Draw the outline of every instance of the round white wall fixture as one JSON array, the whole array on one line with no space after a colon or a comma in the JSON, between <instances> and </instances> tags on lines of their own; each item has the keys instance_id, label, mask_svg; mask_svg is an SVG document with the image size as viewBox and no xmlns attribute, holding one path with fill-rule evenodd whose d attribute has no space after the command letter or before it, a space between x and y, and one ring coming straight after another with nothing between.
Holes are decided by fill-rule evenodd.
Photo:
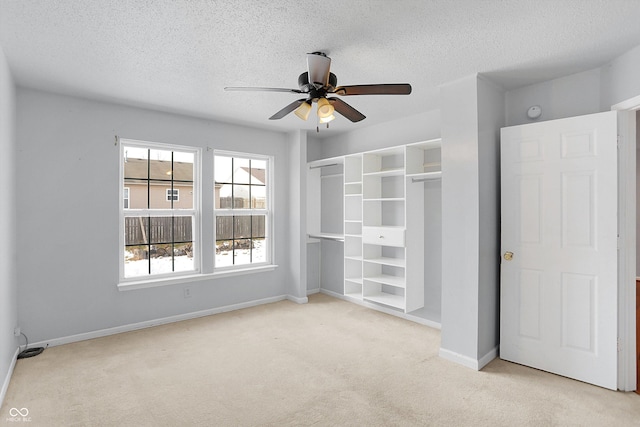
<instances>
[{"instance_id":1,"label":"round white wall fixture","mask_svg":"<svg viewBox=\"0 0 640 427\"><path fill-rule=\"evenodd\" d=\"M530 107L527 112L527 116L531 119L537 119L541 116L542 112L541 107L537 105Z\"/></svg>"}]
</instances>

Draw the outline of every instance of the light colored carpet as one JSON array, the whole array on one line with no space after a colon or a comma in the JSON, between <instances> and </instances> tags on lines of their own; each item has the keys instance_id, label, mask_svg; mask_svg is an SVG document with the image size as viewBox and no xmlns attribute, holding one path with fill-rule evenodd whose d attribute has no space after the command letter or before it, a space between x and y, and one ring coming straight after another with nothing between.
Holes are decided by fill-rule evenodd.
<instances>
[{"instance_id":1,"label":"light colored carpet","mask_svg":"<svg viewBox=\"0 0 640 427\"><path fill-rule=\"evenodd\" d=\"M439 331L320 294L311 296L309 304L300 305L287 301L47 349L39 356L18 361L0 415L6 425L27 425L7 420L10 408L29 408L30 426L279 426L296 425L341 426L412 425L463 426L545 426L550 425L615 426L640 425L640 395L610 391L496 359L479 373L438 357Z\"/></svg>"}]
</instances>

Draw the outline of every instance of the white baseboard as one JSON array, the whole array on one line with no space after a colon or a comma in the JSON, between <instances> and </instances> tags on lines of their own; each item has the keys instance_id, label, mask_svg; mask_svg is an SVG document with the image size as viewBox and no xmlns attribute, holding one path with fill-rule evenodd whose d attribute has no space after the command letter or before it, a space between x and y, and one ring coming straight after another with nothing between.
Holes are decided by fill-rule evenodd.
<instances>
[{"instance_id":1,"label":"white baseboard","mask_svg":"<svg viewBox=\"0 0 640 427\"><path fill-rule=\"evenodd\" d=\"M287 295L286 298L287 300L300 304L304 304L308 303L308 298L306 297L296 297L291 295Z\"/></svg>"},{"instance_id":2,"label":"white baseboard","mask_svg":"<svg viewBox=\"0 0 640 427\"><path fill-rule=\"evenodd\" d=\"M498 357L499 351L499 346L496 346L487 353L482 357L479 359L478 363L479 367L478 370L482 369L489 363L493 360Z\"/></svg>"},{"instance_id":3,"label":"white baseboard","mask_svg":"<svg viewBox=\"0 0 640 427\"><path fill-rule=\"evenodd\" d=\"M202 317L256 306L276 302L282 301L287 299L296 302L308 299L306 298L298 298L285 295L272 297L204 310L136 323L84 333L32 343L30 343L30 347L38 347L55 346L91 339L137 330L170 323Z\"/></svg>"},{"instance_id":4,"label":"white baseboard","mask_svg":"<svg viewBox=\"0 0 640 427\"><path fill-rule=\"evenodd\" d=\"M9 385L10 381L12 377L17 360L17 357L20 351L20 347L17 348L13 357L10 365L0 390L0 407L2 407Z\"/></svg>"},{"instance_id":5,"label":"white baseboard","mask_svg":"<svg viewBox=\"0 0 640 427\"><path fill-rule=\"evenodd\" d=\"M320 289L319 292L339 299L357 304L369 308L407 320L440 330L441 328L441 324L433 321L409 314L404 313L372 303L353 298L331 291L324 289Z\"/></svg>"},{"instance_id":6,"label":"white baseboard","mask_svg":"<svg viewBox=\"0 0 640 427\"><path fill-rule=\"evenodd\" d=\"M319 288L315 288L313 289L308 289L307 292L307 296L310 295L318 293L320 293L321 289Z\"/></svg>"},{"instance_id":7,"label":"white baseboard","mask_svg":"<svg viewBox=\"0 0 640 427\"><path fill-rule=\"evenodd\" d=\"M498 346L496 346L486 354L477 360L443 348L440 348L439 352L439 356L443 358L478 371L480 370L490 362L497 357L498 351Z\"/></svg>"}]
</instances>

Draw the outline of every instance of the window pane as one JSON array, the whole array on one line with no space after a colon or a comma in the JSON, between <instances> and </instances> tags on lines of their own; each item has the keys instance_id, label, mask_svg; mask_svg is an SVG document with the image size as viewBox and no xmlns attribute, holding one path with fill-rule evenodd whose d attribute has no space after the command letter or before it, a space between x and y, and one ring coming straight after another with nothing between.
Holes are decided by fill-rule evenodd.
<instances>
[{"instance_id":1,"label":"window pane","mask_svg":"<svg viewBox=\"0 0 640 427\"><path fill-rule=\"evenodd\" d=\"M214 181L217 183L232 183L232 158L224 156L217 156L217 154L214 158Z\"/></svg>"},{"instance_id":2,"label":"window pane","mask_svg":"<svg viewBox=\"0 0 640 427\"><path fill-rule=\"evenodd\" d=\"M216 239L221 241L222 240L229 240L233 238L233 217L229 216L216 216Z\"/></svg>"},{"instance_id":3,"label":"window pane","mask_svg":"<svg viewBox=\"0 0 640 427\"><path fill-rule=\"evenodd\" d=\"M168 150L151 149L149 152L149 178L159 180L171 180L173 172L171 164L172 156L172 151Z\"/></svg>"},{"instance_id":4,"label":"window pane","mask_svg":"<svg viewBox=\"0 0 640 427\"><path fill-rule=\"evenodd\" d=\"M138 180L125 180L125 184L129 189L129 209L144 209L148 208L147 180L142 181Z\"/></svg>"},{"instance_id":5,"label":"window pane","mask_svg":"<svg viewBox=\"0 0 640 427\"><path fill-rule=\"evenodd\" d=\"M241 239L234 241L234 264L238 265L251 264L251 259L252 239Z\"/></svg>"},{"instance_id":6,"label":"window pane","mask_svg":"<svg viewBox=\"0 0 640 427\"><path fill-rule=\"evenodd\" d=\"M173 218L173 224L174 230L173 241L176 243L183 243L181 242L191 243L193 238L193 222L191 216L178 216Z\"/></svg>"},{"instance_id":7,"label":"window pane","mask_svg":"<svg viewBox=\"0 0 640 427\"><path fill-rule=\"evenodd\" d=\"M266 235L266 231L265 227L266 221L266 217L263 215L256 216L252 216L252 233L251 237L256 238L264 238Z\"/></svg>"},{"instance_id":8,"label":"window pane","mask_svg":"<svg viewBox=\"0 0 640 427\"><path fill-rule=\"evenodd\" d=\"M124 254L124 277L128 278L132 277L147 276L149 273L149 265L148 252L147 250L148 246L142 246L126 247Z\"/></svg>"},{"instance_id":9,"label":"window pane","mask_svg":"<svg viewBox=\"0 0 640 427\"><path fill-rule=\"evenodd\" d=\"M173 172L172 176L174 181L187 182L193 182L194 178L194 153L190 153L180 152L175 151L173 154L174 158L173 163Z\"/></svg>"},{"instance_id":10,"label":"window pane","mask_svg":"<svg viewBox=\"0 0 640 427\"><path fill-rule=\"evenodd\" d=\"M215 267L225 267L233 265L233 251L232 240L216 240L215 263Z\"/></svg>"},{"instance_id":11,"label":"window pane","mask_svg":"<svg viewBox=\"0 0 640 427\"><path fill-rule=\"evenodd\" d=\"M151 274L156 274L169 273L173 271L173 260L171 254L172 250L170 244L163 244L159 245L151 245L150 260L151 270Z\"/></svg>"},{"instance_id":12,"label":"window pane","mask_svg":"<svg viewBox=\"0 0 640 427\"><path fill-rule=\"evenodd\" d=\"M136 245L142 245L148 243L148 218L138 217L125 217L125 246Z\"/></svg>"},{"instance_id":13,"label":"window pane","mask_svg":"<svg viewBox=\"0 0 640 427\"><path fill-rule=\"evenodd\" d=\"M266 169L266 160L251 160L251 176L252 174L251 184L258 184L265 185L267 184Z\"/></svg>"},{"instance_id":14,"label":"window pane","mask_svg":"<svg viewBox=\"0 0 640 427\"><path fill-rule=\"evenodd\" d=\"M124 152L124 176L125 180L130 179L146 180L148 177L148 150L145 148L125 147Z\"/></svg>"},{"instance_id":15,"label":"window pane","mask_svg":"<svg viewBox=\"0 0 640 427\"><path fill-rule=\"evenodd\" d=\"M266 187L253 185L251 187L251 207L255 209L266 209Z\"/></svg>"},{"instance_id":16,"label":"window pane","mask_svg":"<svg viewBox=\"0 0 640 427\"><path fill-rule=\"evenodd\" d=\"M234 158L233 160L233 164L234 184L250 184L250 159Z\"/></svg>"},{"instance_id":17,"label":"window pane","mask_svg":"<svg viewBox=\"0 0 640 427\"><path fill-rule=\"evenodd\" d=\"M234 239L247 238L251 238L251 227L252 225L251 216L234 216Z\"/></svg>"},{"instance_id":18,"label":"window pane","mask_svg":"<svg viewBox=\"0 0 640 427\"><path fill-rule=\"evenodd\" d=\"M185 183L175 183L173 188L178 187L177 201L174 201L174 209L193 209L193 184Z\"/></svg>"},{"instance_id":19,"label":"window pane","mask_svg":"<svg viewBox=\"0 0 640 427\"><path fill-rule=\"evenodd\" d=\"M246 185L233 185L233 209L250 209L250 187L252 186Z\"/></svg>"},{"instance_id":20,"label":"window pane","mask_svg":"<svg viewBox=\"0 0 640 427\"><path fill-rule=\"evenodd\" d=\"M180 244L174 244L174 271L178 272L185 271L190 271L194 270L193 247L193 242L187 242Z\"/></svg>"},{"instance_id":21,"label":"window pane","mask_svg":"<svg viewBox=\"0 0 640 427\"><path fill-rule=\"evenodd\" d=\"M266 245L267 239L263 238L253 239L252 261L255 263L266 262L267 260L266 255L267 251L267 247Z\"/></svg>"},{"instance_id":22,"label":"window pane","mask_svg":"<svg viewBox=\"0 0 640 427\"><path fill-rule=\"evenodd\" d=\"M155 244L170 243L172 240L172 217L151 217L150 220L151 221L150 228L150 243Z\"/></svg>"}]
</instances>

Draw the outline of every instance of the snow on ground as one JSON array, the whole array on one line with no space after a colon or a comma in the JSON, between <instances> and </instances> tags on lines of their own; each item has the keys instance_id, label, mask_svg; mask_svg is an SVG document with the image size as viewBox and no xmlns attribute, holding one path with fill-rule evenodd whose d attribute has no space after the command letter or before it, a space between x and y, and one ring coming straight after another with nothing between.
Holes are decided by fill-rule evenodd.
<instances>
[{"instance_id":1,"label":"snow on ground","mask_svg":"<svg viewBox=\"0 0 640 427\"><path fill-rule=\"evenodd\" d=\"M131 260L132 254L125 251L125 277L129 278L134 277L147 276L149 273L149 260L145 259L141 260ZM151 258L151 273L155 274L172 273L172 262L170 257L159 257L157 258ZM174 272L182 272L194 270L194 259L186 255L174 256L175 267ZM264 244L264 240L254 240L253 259L253 263L266 261L266 256ZM233 265L233 259L232 250L227 250L216 254L216 267L223 267ZM236 250L235 261L235 265L250 264L251 258L249 249Z\"/></svg>"}]
</instances>

